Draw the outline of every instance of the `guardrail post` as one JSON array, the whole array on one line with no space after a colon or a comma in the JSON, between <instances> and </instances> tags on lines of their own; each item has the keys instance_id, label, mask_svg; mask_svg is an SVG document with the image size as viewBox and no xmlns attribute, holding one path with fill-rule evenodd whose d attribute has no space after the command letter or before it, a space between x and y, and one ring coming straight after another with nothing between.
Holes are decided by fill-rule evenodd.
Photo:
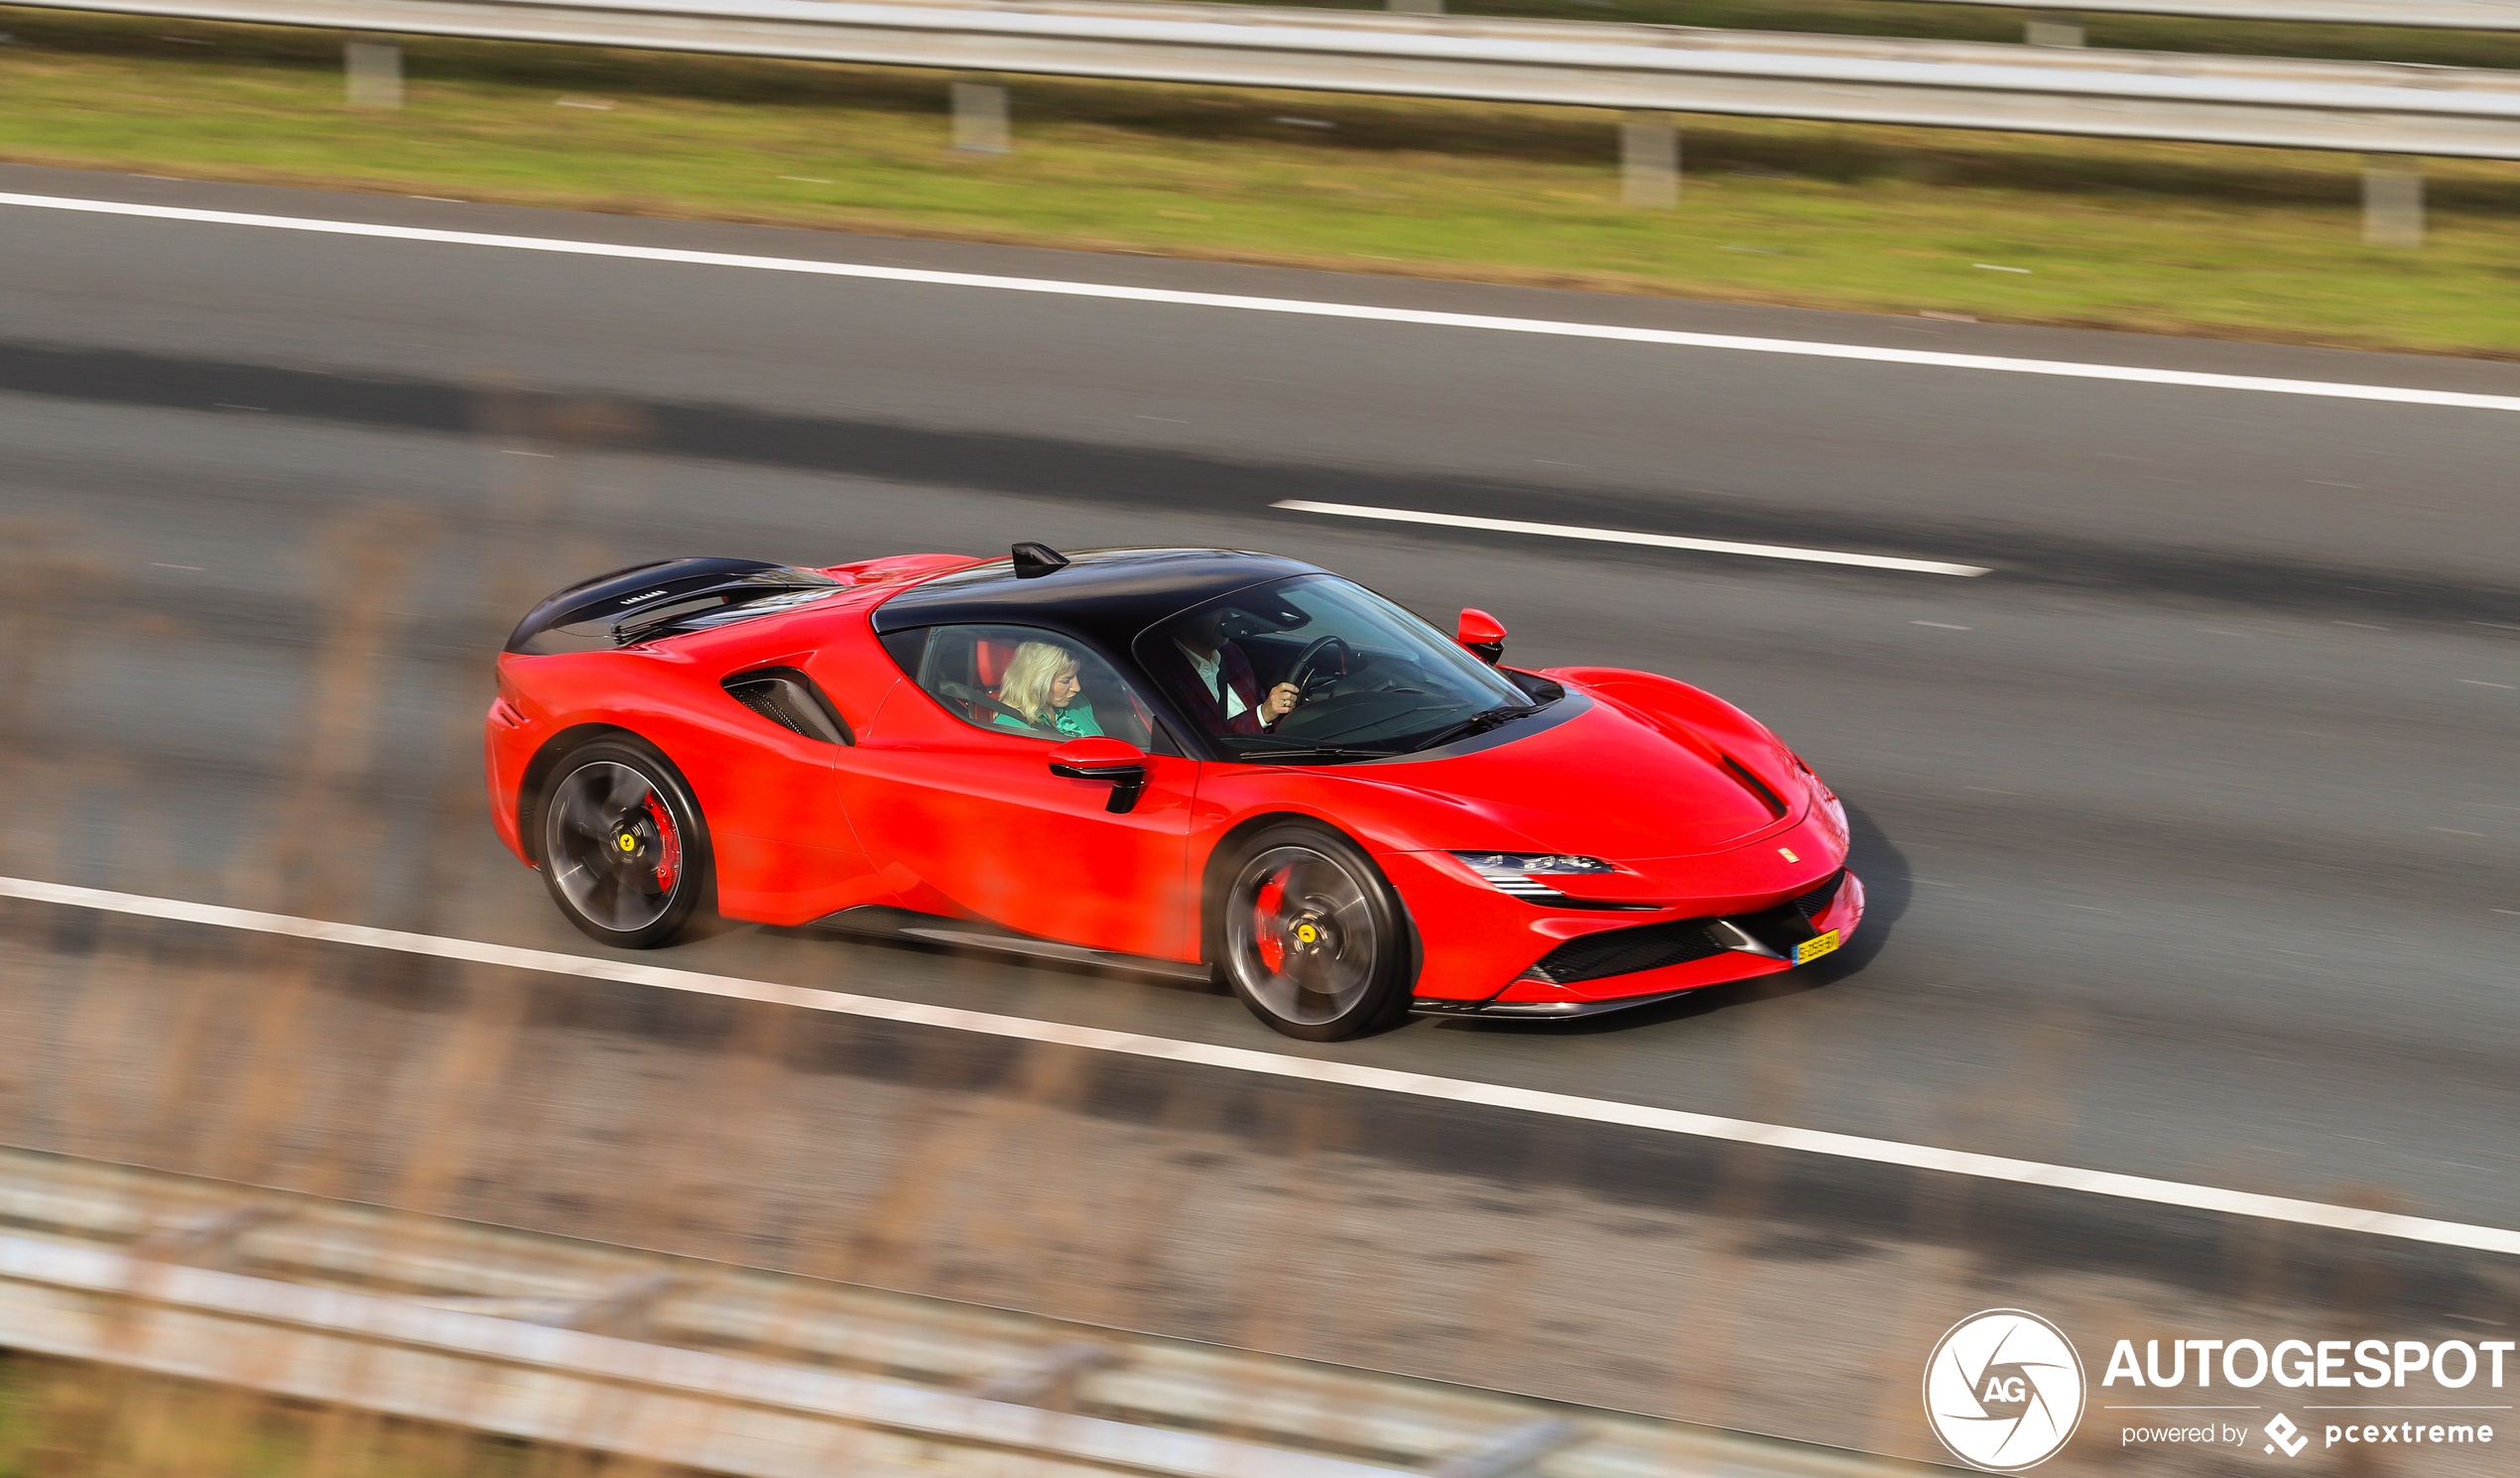
<instances>
[{"instance_id":1,"label":"guardrail post","mask_svg":"<svg viewBox=\"0 0 2520 1478\"><path fill-rule=\"evenodd\" d=\"M957 151L986 154L1003 154L1011 152L1008 93L1004 85L992 82L956 80L950 86L952 148Z\"/></svg>"},{"instance_id":2,"label":"guardrail post","mask_svg":"<svg viewBox=\"0 0 2520 1478\"><path fill-rule=\"evenodd\" d=\"M2025 23L2025 44L2031 46L2069 48L2083 48L2086 44L2085 27L2073 16L2058 16L2047 20L2032 20Z\"/></svg>"},{"instance_id":3,"label":"guardrail post","mask_svg":"<svg viewBox=\"0 0 2520 1478\"><path fill-rule=\"evenodd\" d=\"M345 69L347 100L350 106L398 110L404 103L402 52L398 43L354 40L345 43Z\"/></svg>"},{"instance_id":4,"label":"guardrail post","mask_svg":"<svg viewBox=\"0 0 2520 1478\"><path fill-rule=\"evenodd\" d=\"M1052 1348L1027 1363L993 1374L971 1385L971 1394L983 1400L1043 1406L1055 1410L1070 1410L1074 1404L1076 1383L1081 1376L1118 1363L1118 1355L1107 1347L1085 1342L1066 1342Z\"/></svg>"},{"instance_id":5,"label":"guardrail post","mask_svg":"<svg viewBox=\"0 0 2520 1478\"><path fill-rule=\"evenodd\" d=\"M645 1338L647 1321L656 1304L678 1287L678 1280L666 1272L624 1275L595 1295L530 1321L555 1327L633 1338Z\"/></svg>"},{"instance_id":6,"label":"guardrail post","mask_svg":"<svg viewBox=\"0 0 2520 1478\"><path fill-rule=\"evenodd\" d=\"M1628 113L1620 125L1622 202L1631 206L1669 208L1677 203L1680 186L1680 133L1667 114L1648 112Z\"/></svg>"},{"instance_id":7,"label":"guardrail post","mask_svg":"<svg viewBox=\"0 0 2520 1478\"><path fill-rule=\"evenodd\" d=\"M206 1211L185 1218L156 1222L132 1244L131 1255L141 1259L218 1266L232 1262L236 1242L251 1232L293 1216L292 1207L274 1204L249 1204L218 1211Z\"/></svg>"},{"instance_id":8,"label":"guardrail post","mask_svg":"<svg viewBox=\"0 0 2520 1478\"><path fill-rule=\"evenodd\" d=\"M1587 1439L1588 1432L1576 1423L1559 1418L1542 1418L1501 1431L1474 1449L1447 1459L1433 1468L1429 1478L1515 1478L1530 1471L1541 1460L1562 1449Z\"/></svg>"},{"instance_id":9,"label":"guardrail post","mask_svg":"<svg viewBox=\"0 0 2520 1478\"><path fill-rule=\"evenodd\" d=\"M2411 161L2392 161L2387 157L2368 158L2363 176L2363 237L2366 245L2397 248L2420 248L2424 243L2426 224L2422 174L2406 166Z\"/></svg>"}]
</instances>

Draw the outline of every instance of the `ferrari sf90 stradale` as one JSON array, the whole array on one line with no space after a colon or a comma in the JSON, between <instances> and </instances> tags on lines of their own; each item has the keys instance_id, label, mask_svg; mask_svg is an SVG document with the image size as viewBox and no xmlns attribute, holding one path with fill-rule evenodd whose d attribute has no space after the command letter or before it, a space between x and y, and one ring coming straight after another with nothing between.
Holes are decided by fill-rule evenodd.
<instances>
[{"instance_id":1,"label":"ferrari sf90 stradale","mask_svg":"<svg viewBox=\"0 0 2520 1478\"><path fill-rule=\"evenodd\" d=\"M1840 801L1793 751L1742 710L1675 678L1609 668L1515 669L1501 663L1505 629L1471 609L1451 637L1365 587L1290 557L1211 549L1115 549L1070 554L1019 544L1009 557L910 554L815 568L710 556L646 563L568 587L539 604L506 644L487 725L488 779L497 827L578 928L614 946L663 944L700 908L738 920L860 930L1215 976L1273 1029L1310 1041L1351 1038L1415 1013L1533 1019L1579 1017L1805 964L1840 946L1864 909Z\"/></svg>"}]
</instances>

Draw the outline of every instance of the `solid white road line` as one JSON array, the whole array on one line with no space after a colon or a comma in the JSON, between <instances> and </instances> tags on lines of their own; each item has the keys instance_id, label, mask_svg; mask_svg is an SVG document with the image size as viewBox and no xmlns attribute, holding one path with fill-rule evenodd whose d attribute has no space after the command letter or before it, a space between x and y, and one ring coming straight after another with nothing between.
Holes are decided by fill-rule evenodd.
<instances>
[{"instance_id":1,"label":"solid white road line","mask_svg":"<svg viewBox=\"0 0 2520 1478\"><path fill-rule=\"evenodd\" d=\"M16 878L0 878L0 896L714 996L1458 1103L1703 1138L2340 1230L2502 1254L2520 1254L2520 1232L2192 1184L1419 1073L625 962L347 924Z\"/></svg>"},{"instance_id":2,"label":"solid white road line","mask_svg":"<svg viewBox=\"0 0 2520 1478\"><path fill-rule=\"evenodd\" d=\"M1953 563L1847 553L1699 539L1653 534L1287 499L1270 505L1278 509L1319 514L1561 538L1962 576L1977 576L1990 572L1988 568Z\"/></svg>"},{"instance_id":3,"label":"solid white road line","mask_svg":"<svg viewBox=\"0 0 2520 1478\"><path fill-rule=\"evenodd\" d=\"M352 222L0 192L1 205L383 239L1124 301L1882 363L2454 408L2520 412L2520 398L2373 385L2207 373L1670 330L863 265Z\"/></svg>"}]
</instances>

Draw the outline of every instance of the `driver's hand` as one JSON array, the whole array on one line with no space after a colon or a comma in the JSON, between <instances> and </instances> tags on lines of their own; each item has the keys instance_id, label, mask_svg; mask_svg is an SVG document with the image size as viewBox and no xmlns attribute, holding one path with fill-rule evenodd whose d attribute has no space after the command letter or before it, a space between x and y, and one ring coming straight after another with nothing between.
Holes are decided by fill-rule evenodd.
<instances>
[{"instance_id":1,"label":"driver's hand","mask_svg":"<svg viewBox=\"0 0 2520 1478\"><path fill-rule=\"evenodd\" d=\"M1264 723L1273 724L1293 710L1299 702L1300 690L1294 683L1282 682L1272 688L1263 703L1261 712Z\"/></svg>"}]
</instances>

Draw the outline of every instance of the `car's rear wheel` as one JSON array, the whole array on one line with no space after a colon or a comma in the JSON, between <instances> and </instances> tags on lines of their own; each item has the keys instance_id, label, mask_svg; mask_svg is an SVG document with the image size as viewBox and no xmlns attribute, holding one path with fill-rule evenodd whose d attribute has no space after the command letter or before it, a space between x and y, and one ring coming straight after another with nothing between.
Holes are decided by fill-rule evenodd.
<instances>
[{"instance_id":1,"label":"car's rear wheel","mask_svg":"<svg viewBox=\"0 0 2520 1478\"><path fill-rule=\"evenodd\" d=\"M547 885L564 915L588 936L621 948L647 948L666 942L688 922L705 892L709 856L697 809L671 766L649 746L628 740L600 740L573 751L557 767L538 809L541 861Z\"/></svg>"},{"instance_id":2,"label":"car's rear wheel","mask_svg":"<svg viewBox=\"0 0 2520 1478\"><path fill-rule=\"evenodd\" d=\"M1231 989L1258 1018L1282 1034L1308 1041L1336 1041L1361 1035L1395 1023L1408 1008L1410 948L1398 902L1380 872L1356 844L1329 829L1305 822L1271 826L1248 839L1237 851L1211 926L1211 953Z\"/></svg>"}]
</instances>

